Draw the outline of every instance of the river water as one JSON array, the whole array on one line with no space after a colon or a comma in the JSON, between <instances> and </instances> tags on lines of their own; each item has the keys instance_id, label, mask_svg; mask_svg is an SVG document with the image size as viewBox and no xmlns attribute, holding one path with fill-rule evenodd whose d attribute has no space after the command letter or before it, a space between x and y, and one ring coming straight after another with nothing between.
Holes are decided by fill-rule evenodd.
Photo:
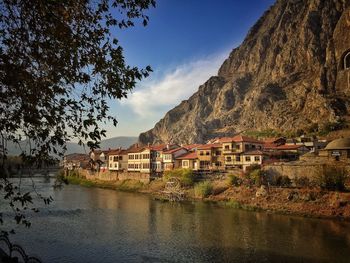
<instances>
[{"instance_id":1,"label":"river water","mask_svg":"<svg viewBox=\"0 0 350 263\"><path fill-rule=\"evenodd\" d=\"M37 191L54 198L54 202L49 207L41 204L40 213L29 214L32 224L31 228L16 227L16 234L11 236L11 240L22 245L29 254L38 255L45 262L204 262L350 262L350 223L332 220L311 219L258 212L251 212L228 208L223 208L216 205L198 202L178 203L171 203L156 201L146 195L119 192L110 190L69 185L60 190L54 190L51 186L53 180L35 179ZM0 207L4 213L5 221L9 221L10 213L3 202Z\"/></svg>"}]
</instances>

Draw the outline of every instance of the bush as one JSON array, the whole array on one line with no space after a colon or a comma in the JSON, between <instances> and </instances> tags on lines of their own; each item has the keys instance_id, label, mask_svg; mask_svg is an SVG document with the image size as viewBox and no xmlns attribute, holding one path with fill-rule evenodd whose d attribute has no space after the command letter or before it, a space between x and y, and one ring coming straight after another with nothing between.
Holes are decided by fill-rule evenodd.
<instances>
[{"instance_id":1,"label":"bush","mask_svg":"<svg viewBox=\"0 0 350 263\"><path fill-rule=\"evenodd\" d=\"M298 187L303 188L307 188L311 186L311 183L308 177L304 176L300 177L296 177L294 180L295 186Z\"/></svg>"},{"instance_id":2,"label":"bush","mask_svg":"<svg viewBox=\"0 0 350 263\"><path fill-rule=\"evenodd\" d=\"M325 166L322 172L319 173L316 177L316 181L317 185L323 189L329 190L344 191L345 189L345 183L347 179L347 175L344 168L340 167L332 166Z\"/></svg>"},{"instance_id":3,"label":"bush","mask_svg":"<svg viewBox=\"0 0 350 263\"><path fill-rule=\"evenodd\" d=\"M279 186L284 187L290 187L292 183L290 178L287 176L281 176L279 179Z\"/></svg>"},{"instance_id":4,"label":"bush","mask_svg":"<svg viewBox=\"0 0 350 263\"><path fill-rule=\"evenodd\" d=\"M195 196L199 198L203 198L207 197L212 193L213 189L213 188L212 184L208 181L204 181L199 183L194 186L194 190Z\"/></svg>"},{"instance_id":5,"label":"bush","mask_svg":"<svg viewBox=\"0 0 350 263\"><path fill-rule=\"evenodd\" d=\"M257 186L261 186L265 181L265 177L263 171L260 169L255 169L248 173L247 177L249 181L249 183Z\"/></svg>"},{"instance_id":6,"label":"bush","mask_svg":"<svg viewBox=\"0 0 350 263\"><path fill-rule=\"evenodd\" d=\"M175 177L179 179L180 181L181 186L186 187L191 186L195 183L194 182L195 177L192 170L190 169L173 169L175 170L165 171L164 173L163 180L167 182L171 177Z\"/></svg>"},{"instance_id":7,"label":"bush","mask_svg":"<svg viewBox=\"0 0 350 263\"><path fill-rule=\"evenodd\" d=\"M232 174L230 174L229 176L228 174L228 178L227 181L229 186L238 186L242 185L242 179L237 176L236 176Z\"/></svg>"}]
</instances>

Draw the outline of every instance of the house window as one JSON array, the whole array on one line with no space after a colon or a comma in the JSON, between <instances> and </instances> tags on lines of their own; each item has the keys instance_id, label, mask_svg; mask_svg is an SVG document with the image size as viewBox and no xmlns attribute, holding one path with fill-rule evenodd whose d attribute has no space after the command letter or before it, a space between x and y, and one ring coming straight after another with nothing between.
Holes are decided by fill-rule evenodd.
<instances>
[{"instance_id":1,"label":"house window","mask_svg":"<svg viewBox=\"0 0 350 263\"><path fill-rule=\"evenodd\" d=\"M118 156L114 156L113 159L114 162L117 162L118 160Z\"/></svg>"},{"instance_id":2,"label":"house window","mask_svg":"<svg viewBox=\"0 0 350 263\"><path fill-rule=\"evenodd\" d=\"M254 149L256 148L256 145L251 145L251 148Z\"/></svg>"},{"instance_id":3,"label":"house window","mask_svg":"<svg viewBox=\"0 0 350 263\"><path fill-rule=\"evenodd\" d=\"M345 69L350 69L350 50L344 57L344 62L343 60L344 66L343 64L344 68Z\"/></svg>"},{"instance_id":4,"label":"house window","mask_svg":"<svg viewBox=\"0 0 350 263\"><path fill-rule=\"evenodd\" d=\"M189 165L189 161L185 160L187 161L183 161L182 165L184 166L182 167L188 167Z\"/></svg>"},{"instance_id":5,"label":"house window","mask_svg":"<svg viewBox=\"0 0 350 263\"><path fill-rule=\"evenodd\" d=\"M220 156L221 154L221 152L220 151L216 151L216 156Z\"/></svg>"},{"instance_id":6,"label":"house window","mask_svg":"<svg viewBox=\"0 0 350 263\"><path fill-rule=\"evenodd\" d=\"M204 155L203 151L200 151L200 155L203 156Z\"/></svg>"},{"instance_id":7,"label":"house window","mask_svg":"<svg viewBox=\"0 0 350 263\"><path fill-rule=\"evenodd\" d=\"M245 161L250 162L251 161L251 157L250 156L246 156L245 159Z\"/></svg>"},{"instance_id":8,"label":"house window","mask_svg":"<svg viewBox=\"0 0 350 263\"><path fill-rule=\"evenodd\" d=\"M226 156L226 161L229 162L233 161L232 160L232 159L229 155L227 158Z\"/></svg>"},{"instance_id":9,"label":"house window","mask_svg":"<svg viewBox=\"0 0 350 263\"><path fill-rule=\"evenodd\" d=\"M208 151L206 151L206 155L209 156L210 154L210 152Z\"/></svg>"},{"instance_id":10,"label":"house window","mask_svg":"<svg viewBox=\"0 0 350 263\"><path fill-rule=\"evenodd\" d=\"M260 156L255 156L254 159L257 163L258 162L260 161Z\"/></svg>"},{"instance_id":11,"label":"house window","mask_svg":"<svg viewBox=\"0 0 350 263\"><path fill-rule=\"evenodd\" d=\"M240 162L241 160L240 156L236 156L235 160L237 161L235 162Z\"/></svg>"},{"instance_id":12,"label":"house window","mask_svg":"<svg viewBox=\"0 0 350 263\"><path fill-rule=\"evenodd\" d=\"M240 150L240 145L238 143L236 146L237 151L238 150Z\"/></svg>"},{"instance_id":13,"label":"house window","mask_svg":"<svg viewBox=\"0 0 350 263\"><path fill-rule=\"evenodd\" d=\"M231 149L230 148L229 145L225 145L224 149L227 150Z\"/></svg>"},{"instance_id":14,"label":"house window","mask_svg":"<svg viewBox=\"0 0 350 263\"><path fill-rule=\"evenodd\" d=\"M123 156L119 156L119 160L123 160Z\"/></svg>"}]
</instances>

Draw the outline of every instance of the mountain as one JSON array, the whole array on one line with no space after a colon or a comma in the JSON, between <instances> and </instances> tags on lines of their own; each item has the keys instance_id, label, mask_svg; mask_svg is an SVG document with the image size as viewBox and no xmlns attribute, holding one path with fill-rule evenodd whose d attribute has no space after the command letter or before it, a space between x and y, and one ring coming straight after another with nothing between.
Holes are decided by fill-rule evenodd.
<instances>
[{"instance_id":1,"label":"mountain","mask_svg":"<svg viewBox=\"0 0 350 263\"><path fill-rule=\"evenodd\" d=\"M343 68L350 67L350 55L346 56L350 50L350 0L277 0L275 4L269 8L250 30L241 45L233 50L220 68L217 75L212 77L200 87L197 92L167 113L151 130L140 134L139 139L141 143L171 142L184 143L202 142L212 137L229 135L246 130L264 130L271 129L284 132L299 129L307 129L317 126L321 129L331 123L336 123L348 118L350 106L350 71Z\"/></svg>"},{"instance_id":2,"label":"mountain","mask_svg":"<svg viewBox=\"0 0 350 263\"><path fill-rule=\"evenodd\" d=\"M115 137L108 139L102 140L100 144L100 148L102 149L115 148L121 147L123 148L127 148L133 144L137 142L138 137L131 137L121 136L119 137ZM26 149L27 145L28 145L27 141L22 141L20 142L21 148L20 148L16 145L12 143L8 143L7 146L9 154L10 155L18 155L21 153L21 149ZM67 149L66 154L75 153L85 153L89 152L89 149L85 149L81 146L76 143L72 142L68 142L67 145Z\"/></svg>"}]
</instances>

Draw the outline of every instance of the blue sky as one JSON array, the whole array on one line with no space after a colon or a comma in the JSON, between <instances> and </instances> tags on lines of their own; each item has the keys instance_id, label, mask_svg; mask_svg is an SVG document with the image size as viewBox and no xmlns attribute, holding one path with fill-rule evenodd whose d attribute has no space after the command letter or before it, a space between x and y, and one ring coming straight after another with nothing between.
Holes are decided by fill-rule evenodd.
<instances>
[{"instance_id":1,"label":"blue sky","mask_svg":"<svg viewBox=\"0 0 350 263\"><path fill-rule=\"evenodd\" d=\"M220 66L231 50L242 42L249 29L258 19L275 1L272 0L158 0L156 8L147 12L150 18L148 26L144 27L140 25L126 30L117 30L113 33L119 40L123 48L126 60L129 65L143 67L150 65L154 71L148 78L137 84L136 88L129 94L128 99L118 100L109 102L112 114L116 116L119 122L117 126L107 125L107 137L124 136L137 136L142 132L152 128L158 120L162 118L166 112L190 96L211 76L216 75Z\"/></svg>"}]
</instances>

